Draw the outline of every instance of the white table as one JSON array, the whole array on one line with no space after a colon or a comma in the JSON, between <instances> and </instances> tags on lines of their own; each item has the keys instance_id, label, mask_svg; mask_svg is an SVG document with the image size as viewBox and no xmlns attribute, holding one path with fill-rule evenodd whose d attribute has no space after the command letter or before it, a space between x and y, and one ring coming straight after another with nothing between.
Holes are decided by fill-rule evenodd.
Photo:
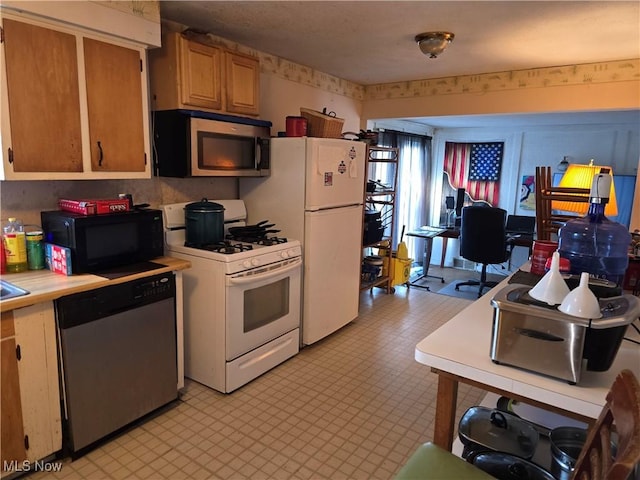
<instances>
[{"instance_id":1,"label":"white table","mask_svg":"<svg viewBox=\"0 0 640 480\"><path fill-rule=\"evenodd\" d=\"M439 374L434 434L434 443L450 451L455 433L455 417L459 382L468 384L536 406L591 424L597 419L605 402L605 397L618 372L627 367L640 379L640 347L627 341L623 341L612 367L606 372L583 371L578 385L570 385L566 382L507 366L494 364L490 358L491 333L493 309L489 301L499 290L507 285L507 278L485 295L470 305L437 330L418 343L415 350L415 360L430 367L433 372ZM628 328L626 335L639 341L640 337L632 328Z\"/></svg>"}]
</instances>

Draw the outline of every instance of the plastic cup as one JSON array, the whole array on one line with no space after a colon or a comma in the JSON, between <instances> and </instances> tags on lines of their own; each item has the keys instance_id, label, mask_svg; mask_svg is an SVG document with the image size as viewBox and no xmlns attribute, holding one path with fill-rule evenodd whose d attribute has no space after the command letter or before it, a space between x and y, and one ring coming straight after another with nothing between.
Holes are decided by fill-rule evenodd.
<instances>
[{"instance_id":1,"label":"plastic cup","mask_svg":"<svg viewBox=\"0 0 640 480\"><path fill-rule=\"evenodd\" d=\"M554 251L556 251L558 247L558 242L536 240L533 243L530 272L539 275L545 275L545 266L547 259L551 257Z\"/></svg>"}]
</instances>

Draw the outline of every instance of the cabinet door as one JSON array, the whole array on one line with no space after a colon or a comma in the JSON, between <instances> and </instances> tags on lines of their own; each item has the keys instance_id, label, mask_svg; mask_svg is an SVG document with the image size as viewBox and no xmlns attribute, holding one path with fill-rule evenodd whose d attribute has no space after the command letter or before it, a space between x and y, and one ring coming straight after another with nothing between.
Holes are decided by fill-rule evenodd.
<instances>
[{"instance_id":1,"label":"cabinet door","mask_svg":"<svg viewBox=\"0 0 640 480\"><path fill-rule=\"evenodd\" d=\"M89 126L89 133L92 171L123 171L144 172L146 164L144 138L142 102L141 67L142 63L139 51L88 38L83 38Z\"/></svg>"},{"instance_id":2,"label":"cabinet door","mask_svg":"<svg viewBox=\"0 0 640 480\"><path fill-rule=\"evenodd\" d=\"M11 132L12 166L13 172L81 172L83 168L76 39L74 35L5 18L3 22L5 42L5 56Z\"/></svg>"},{"instance_id":3,"label":"cabinet door","mask_svg":"<svg viewBox=\"0 0 640 480\"><path fill-rule=\"evenodd\" d=\"M182 104L218 110L222 109L221 72L222 52L220 48L191 41L181 38L180 67L181 97Z\"/></svg>"},{"instance_id":4,"label":"cabinet door","mask_svg":"<svg viewBox=\"0 0 640 480\"><path fill-rule=\"evenodd\" d=\"M226 109L228 112L249 115L259 115L259 61L257 58L230 52L226 52Z\"/></svg>"},{"instance_id":5,"label":"cabinet door","mask_svg":"<svg viewBox=\"0 0 640 480\"><path fill-rule=\"evenodd\" d=\"M19 379L13 318L12 312L3 312L1 318L1 335L2 339L0 343L1 351L0 365L1 369L0 388L1 398L0 431L1 429L0 460L3 466L6 462L15 461L22 462L26 457Z\"/></svg>"},{"instance_id":6,"label":"cabinet door","mask_svg":"<svg viewBox=\"0 0 640 480\"><path fill-rule=\"evenodd\" d=\"M20 400L24 433L28 438L27 459L33 462L44 458L60 450L62 445L60 395L59 384L55 318L53 302L44 302L12 311L15 325L15 338L20 347L21 356L18 366L20 385Z\"/></svg>"}]
</instances>

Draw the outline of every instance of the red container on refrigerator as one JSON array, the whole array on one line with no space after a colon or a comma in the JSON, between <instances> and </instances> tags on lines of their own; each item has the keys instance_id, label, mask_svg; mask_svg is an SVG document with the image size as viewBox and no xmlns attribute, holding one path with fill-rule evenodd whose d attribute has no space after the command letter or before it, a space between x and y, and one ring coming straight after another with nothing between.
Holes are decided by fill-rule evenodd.
<instances>
[{"instance_id":1,"label":"red container on refrigerator","mask_svg":"<svg viewBox=\"0 0 640 480\"><path fill-rule=\"evenodd\" d=\"M286 137L298 137L307 136L307 118L300 116L286 116Z\"/></svg>"}]
</instances>

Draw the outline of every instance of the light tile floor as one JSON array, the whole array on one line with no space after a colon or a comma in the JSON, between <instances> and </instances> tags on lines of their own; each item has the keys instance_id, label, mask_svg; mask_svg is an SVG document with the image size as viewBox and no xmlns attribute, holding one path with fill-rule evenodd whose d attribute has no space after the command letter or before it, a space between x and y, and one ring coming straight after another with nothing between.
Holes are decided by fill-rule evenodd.
<instances>
[{"instance_id":1,"label":"light tile floor","mask_svg":"<svg viewBox=\"0 0 640 480\"><path fill-rule=\"evenodd\" d=\"M35 479L390 479L419 444L432 439L436 392L436 376L414 360L414 345L470 303L466 300L431 293L421 289L398 286L394 294L388 295L378 289L362 292L360 314L355 321L329 337L304 349L296 356L233 393L225 396L188 379L180 399L172 408L119 436L75 461L63 460L61 472L30 474ZM458 418L467 408L480 402L485 392L465 385L459 385ZM434 290L441 282L431 281ZM466 279L470 272L459 272Z\"/></svg>"}]
</instances>

